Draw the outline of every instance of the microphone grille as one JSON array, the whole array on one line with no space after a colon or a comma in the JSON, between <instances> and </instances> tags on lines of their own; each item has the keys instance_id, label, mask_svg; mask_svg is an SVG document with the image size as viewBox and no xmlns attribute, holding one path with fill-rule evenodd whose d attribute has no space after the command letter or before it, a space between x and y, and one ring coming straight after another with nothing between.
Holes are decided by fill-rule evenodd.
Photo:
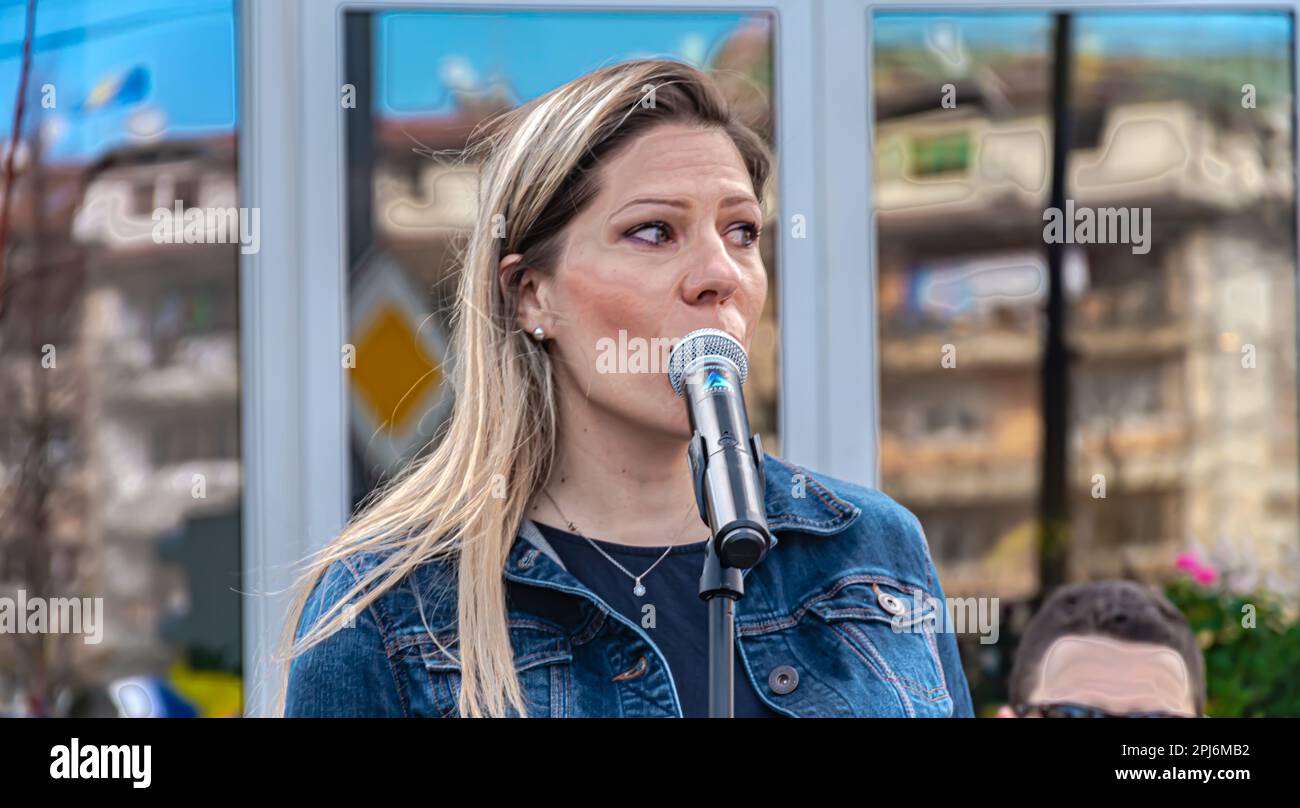
<instances>
[{"instance_id":1,"label":"microphone grille","mask_svg":"<svg viewBox=\"0 0 1300 808\"><path fill-rule=\"evenodd\" d=\"M695 360L704 357L720 357L731 361L738 368L741 385L747 380L748 368L747 356L741 344L730 335L720 329L706 328L693 331L684 336L673 349L669 356L668 365L669 380L677 396L683 395L686 371Z\"/></svg>"}]
</instances>

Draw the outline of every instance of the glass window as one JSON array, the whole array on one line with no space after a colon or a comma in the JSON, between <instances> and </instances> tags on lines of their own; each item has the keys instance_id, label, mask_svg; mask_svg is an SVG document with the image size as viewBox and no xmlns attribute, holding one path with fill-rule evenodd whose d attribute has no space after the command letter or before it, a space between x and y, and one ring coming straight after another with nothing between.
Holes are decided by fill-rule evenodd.
<instances>
[{"instance_id":1,"label":"glass window","mask_svg":"<svg viewBox=\"0 0 1300 808\"><path fill-rule=\"evenodd\" d=\"M3 236L0 288L0 599L67 610L68 622L35 634L0 633L0 715L233 716L241 712L239 371L237 286L241 233L222 224L237 211L235 3L231 0L179 5L166 0L68 1L38 4L13 182L3 190L10 214ZM0 100L7 142L23 70L26 3L1 7Z\"/></svg>"},{"instance_id":2,"label":"glass window","mask_svg":"<svg viewBox=\"0 0 1300 808\"><path fill-rule=\"evenodd\" d=\"M1297 455L1293 24L1289 13L1208 12L876 13L873 18L878 295L880 302L881 487L915 512L927 530L947 595L994 597L1023 606L1064 581L1119 577L1169 585L1190 551L1224 571L1251 570L1241 581L1293 599L1299 594L1300 474ZM1066 479L1067 561L1061 581L1039 557L1045 474ZM1062 124L1067 135L1063 210L1052 201L1053 132ZM1049 310L1049 245L1060 245L1060 315ZM1054 62L1064 59L1068 84L1063 119L1055 111ZM1059 364L1046 360L1050 333L1062 334L1066 356ZM1070 17L1069 50L1056 51L1055 25ZM980 702L981 671L971 678Z\"/></svg>"},{"instance_id":3,"label":"glass window","mask_svg":"<svg viewBox=\"0 0 1300 808\"><path fill-rule=\"evenodd\" d=\"M977 15L878 13L874 17L875 189L880 345L881 488L918 514L932 543L948 595L987 594L990 580L1002 597L1028 594L1035 584L1027 540L1035 514L1041 422L1037 368L1042 356L1043 325L1040 311L1046 296L1046 262L1041 247L1041 211L1047 203L1050 133L1048 87L1051 17L1044 13L981 13Z\"/></svg>"}]
</instances>

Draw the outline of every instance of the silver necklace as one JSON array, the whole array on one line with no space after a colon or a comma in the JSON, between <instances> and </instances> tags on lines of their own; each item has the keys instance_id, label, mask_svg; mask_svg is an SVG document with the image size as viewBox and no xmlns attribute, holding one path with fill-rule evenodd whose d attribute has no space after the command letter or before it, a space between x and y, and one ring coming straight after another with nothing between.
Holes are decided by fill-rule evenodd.
<instances>
[{"instance_id":1,"label":"silver necklace","mask_svg":"<svg viewBox=\"0 0 1300 808\"><path fill-rule=\"evenodd\" d=\"M646 588L642 582L642 578L649 574L672 550L673 546L667 547L662 555L648 568L639 575L634 574L625 568L622 564L612 557L592 539L581 532L573 522L569 520L553 497L544 488L542 492L555 508L557 512L566 523L569 531L584 538L587 542L603 556L634 581L633 593L638 597L643 597L646 593Z\"/></svg>"}]
</instances>

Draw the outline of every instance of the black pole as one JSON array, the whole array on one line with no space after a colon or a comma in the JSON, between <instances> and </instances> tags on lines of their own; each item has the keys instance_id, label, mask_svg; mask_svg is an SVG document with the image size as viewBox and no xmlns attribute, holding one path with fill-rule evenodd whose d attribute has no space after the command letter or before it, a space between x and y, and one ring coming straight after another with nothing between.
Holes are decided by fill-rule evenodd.
<instances>
[{"instance_id":1,"label":"black pole","mask_svg":"<svg viewBox=\"0 0 1300 808\"><path fill-rule=\"evenodd\" d=\"M348 279L352 278L374 245L373 211L374 175L376 152L373 113L373 30L371 13L354 11L344 14L346 69L347 83L352 85L354 107L344 108L346 162ZM349 482L351 502L350 512L355 512L378 481L366 463L361 450L349 440Z\"/></svg>"},{"instance_id":2,"label":"black pole","mask_svg":"<svg viewBox=\"0 0 1300 808\"><path fill-rule=\"evenodd\" d=\"M351 12L345 14L346 66L347 81L354 89L354 107L345 108L347 187L347 242L350 272L354 272L373 244L373 208L375 152L372 106L373 102L372 33L371 13Z\"/></svg>"},{"instance_id":3,"label":"black pole","mask_svg":"<svg viewBox=\"0 0 1300 808\"><path fill-rule=\"evenodd\" d=\"M708 603L709 660L708 665L708 713L710 718L730 718L734 716L734 646L735 640L734 617L735 601L744 595L742 570L724 565L716 552L716 534L709 540L701 587L701 595Z\"/></svg>"},{"instance_id":4,"label":"black pole","mask_svg":"<svg viewBox=\"0 0 1300 808\"><path fill-rule=\"evenodd\" d=\"M1050 591L1065 581L1070 547L1068 448L1070 398L1070 355L1066 343L1067 317L1062 272L1065 245L1059 239L1046 244L1048 269L1048 298L1046 316L1046 335L1040 377L1043 420L1043 435L1039 512L1040 543L1039 587L1034 600L1039 606ZM1050 205L1065 214L1068 159L1070 143L1070 71L1072 60L1071 13L1057 13L1055 17L1054 56L1052 90L1053 136Z\"/></svg>"}]
</instances>

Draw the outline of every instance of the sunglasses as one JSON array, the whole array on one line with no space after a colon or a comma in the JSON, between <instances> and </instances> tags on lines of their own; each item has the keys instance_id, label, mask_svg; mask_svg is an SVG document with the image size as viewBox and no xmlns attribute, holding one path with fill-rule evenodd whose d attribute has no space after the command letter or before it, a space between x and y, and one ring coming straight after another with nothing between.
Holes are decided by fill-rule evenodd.
<instances>
[{"instance_id":1,"label":"sunglasses","mask_svg":"<svg viewBox=\"0 0 1300 808\"><path fill-rule=\"evenodd\" d=\"M1042 704L1024 704L1015 706L1014 711L1018 717L1063 718L1188 718L1186 715L1164 711L1145 711L1126 713L1112 713L1093 706L1073 703L1046 703Z\"/></svg>"}]
</instances>

